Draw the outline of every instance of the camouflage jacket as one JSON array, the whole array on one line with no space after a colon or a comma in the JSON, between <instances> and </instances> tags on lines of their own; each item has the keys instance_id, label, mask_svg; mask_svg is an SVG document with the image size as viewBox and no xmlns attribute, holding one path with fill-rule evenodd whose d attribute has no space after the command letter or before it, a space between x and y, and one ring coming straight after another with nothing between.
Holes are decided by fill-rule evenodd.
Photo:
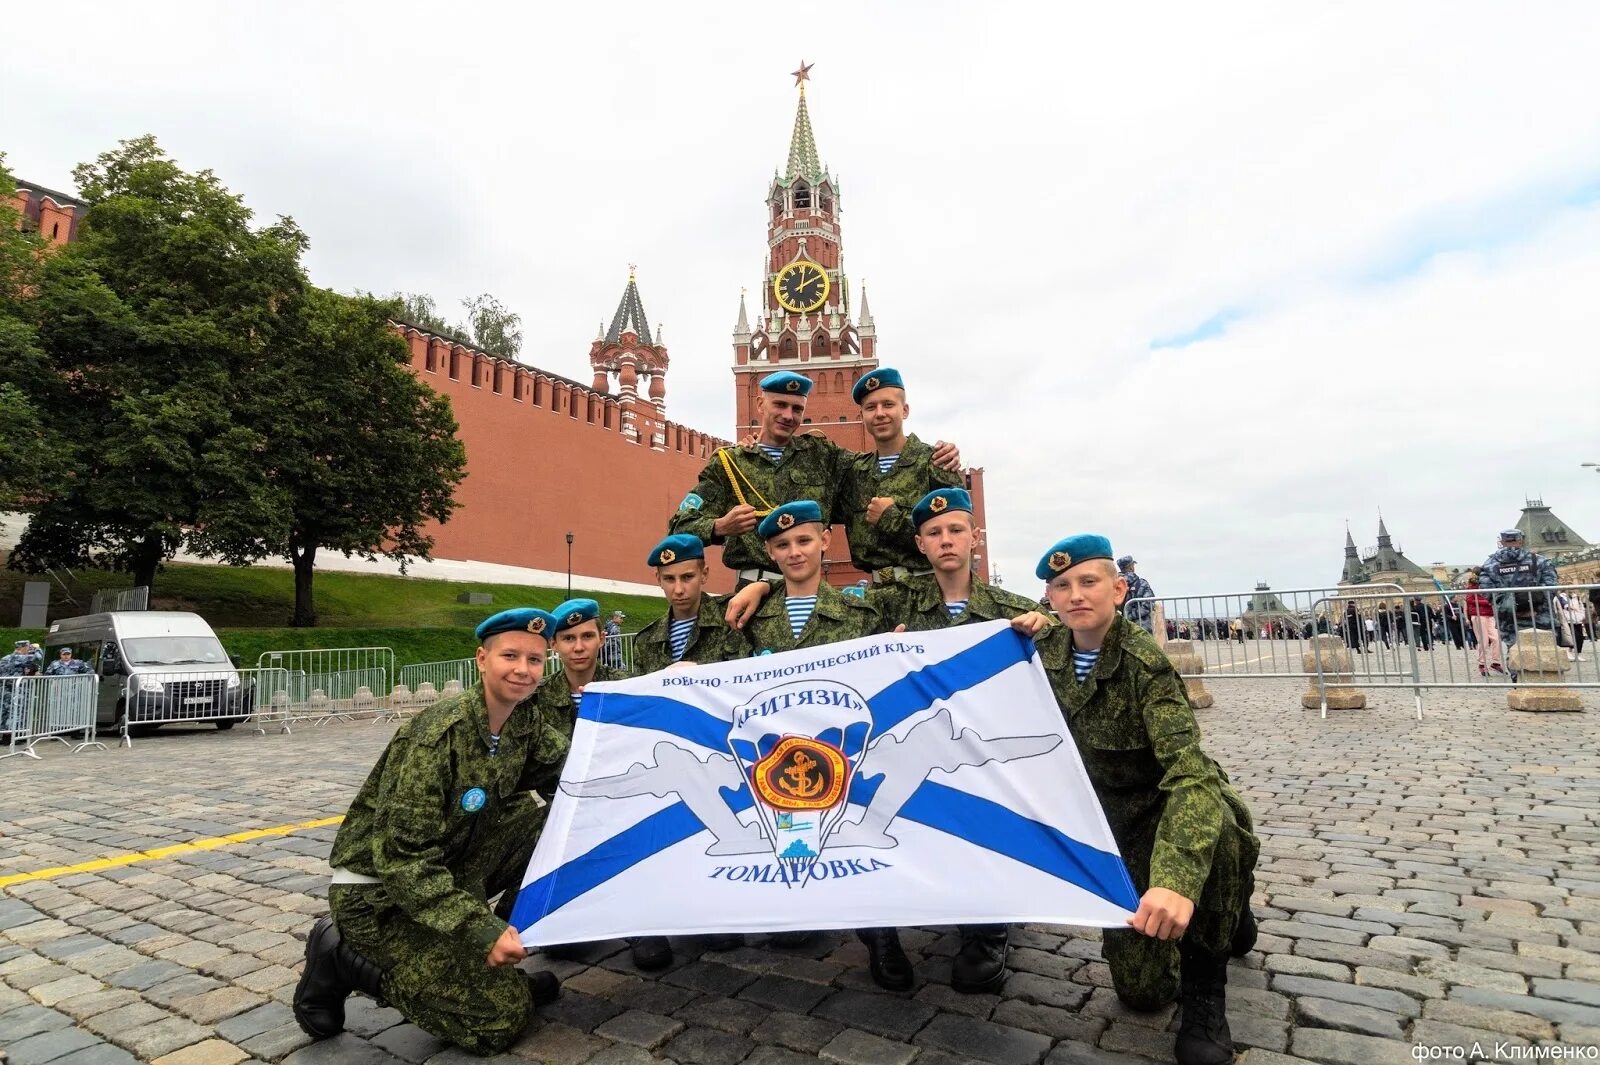
<instances>
[{"instance_id":1,"label":"camouflage jacket","mask_svg":"<svg viewBox=\"0 0 1600 1065\"><path fill-rule=\"evenodd\" d=\"M1042 664L1129 870L1148 864L1148 886L1167 888L1198 904L1209 875L1213 851L1228 822L1250 826L1248 811L1221 768L1201 749L1200 734L1181 679L1152 637L1121 615L1113 621L1095 666L1084 683L1077 682L1072 655L1072 632L1064 626L1051 626L1036 637Z\"/></svg>"},{"instance_id":2,"label":"camouflage jacket","mask_svg":"<svg viewBox=\"0 0 1600 1065\"><path fill-rule=\"evenodd\" d=\"M1481 590L1544 587L1554 587L1560 583L1556 569L1549 560L1524 548L1502 547L1489 556L1480 569ZM1553 593L1537 593L1518 596L1502 593L1492 596L1499 620L1508 625L1519 622L1549 629L1553 623L1551 604Z\"/></svg>"},{"instance_id":3,"label":"camouflage jacket","mask_svg":"<svg viewBox=\"0 0 1600 1065\"><path fill-rule=\"evenodd\" d=\"M1128 590L1125 602L1127 603L1124 613L1136 620L1148 622L1151 616L1153 603L1149 602L1133 603L1134 599L1153 598L1155 594L1149 582L1136 573L1123 573L1128 583Z\"/></svg>"},{"instance_id":4,"label":"camouflage jacket","mask_svg":"<svg viewBox=\"0 0 1600 1065\"><path fill-rule=\"evenodd\" d=\"M966 610L956 618L950 617L935 575L928 573L874 586L867 591L867 602L881 612L883 632L903 623L908 631L923 631L950 627L954 625L1011 619L1039 608L1035 602L987 584L974 578Z\"/></svg>"},{"instance_id":5,"label":"camouflage jacket","mask_svg":"<svg viewBox=\"0 0 1600 1065\"><path fill-rule=\"evenodd\" d=\"M920 572L930 569L925 556L917 549L911 515L915 504L929 492L941 487L965 487L964 477L957 471L940 470L931 463L932 448L913 434L909 435L897 461L887 474L879 474L877 453L855 454L849 464L847 477L840 493L838 519L845 524L852 561L856 567L868 572L897 566ZM895 505L887 508L875 525L867 520L867 509L873 497L893 497Z\"/></svg>"},{"instance_id":6,"label":"camouflage jacket","mask_svg":"<svg viewBox=\"0 0 1600 1065\"><path fill-rule=\"evenodd\" d=\"M722 662L748 657L750 653L748 640L743 632L730 628L725 621L726 598L702 594L696 623L687 642L682 661L703 664ZM635 673L641 675L663 669L673 664L670 640L671 613L669 613L642 629L635 638L634 651Z\"/></svg>"},{"instance_id":7,"label":"camouflage jacket","mask_svg":"<svg viewBox=\"0 0 1600 1065\"><path fill-rule=\"evenodd\" d=\"M474 895L457 884L475 835L491 824L514 802L528 801L524 792L554 786L569 747L567 734L530 699L518 704L502 727L497 754L489 754L488 715L481 684L441 700L400 726L359 790L337 834L330 857L331 866L380 879L385 892L410 918L444 936L465 937L484 954L507 927Z\"/></svg>"},{"instance_id":8,"label":"camouflage jacket","mask_svg":"<svg viewBox=\"0 0 1600 1065\"><path fill-rule=\"evenodd\" d=\"M854 639L873 634L880 630L879 612L864 599L842 594L824 581L819 588L816 606L798 639L794 638L787 612L785 590L781 587L765 599L746 627L755 654L776 653Z\"/></svg>"},{"instance_id":9,"label":"camouflage jacket","mask_svg":"<svg viewBox=\"0 0 1600 1065\"><path fill-rule=\"evenodd\" d=\"M0 658L0 677L13 677L27 675L34 670L37 665L37 660L30 654L12 653Z\"/></svg>"},{"instance_id":10,"label":"camouflage jacket","mask_svg":"<svg viewBox=\"0 0 1600 1065\"><path fill-rule=\"evenodd\" d=\"M559 723L566 736L570 739L578 711L578 705L574 700L569 676L564 670L553 676L546 676L533 697L534 702L553 721ZM592 683L628 679L629 673L598 661Z\"/></svg>"},{"instance_id":11,"label":"camouflage jacket","mask_svg":"<svg viewBox=\"0 0 1600 1065\"><path fill-rule=\"evenodd\" d=\"M693 534L708 544L721 544L723 561L731 569L760 568L775 569L760 538L754 531L725 541L713 533L714 522L741 503L718 456L726 453L737 475L738 487L750 505L761 511L803 498L819 503L825 525L838 520L838 496L854 454L821 435L807 432L794 435L776 465L757 447L732 447L720 449L703 468L698 481L669 520L669 532Z\"/></svg>"},{"instance_id":12,"label":"camouflage jacket","mask_svg":"<svg viewBox=\"0 0 1600 1065\"><path fill-rule=\"evenodd\" d=\"M43 671L45 675L67 675L90 674L94 671L86 662L74 659L73 661L64 663L58 660L49 664Z\"/></svg>"}]
</instances>

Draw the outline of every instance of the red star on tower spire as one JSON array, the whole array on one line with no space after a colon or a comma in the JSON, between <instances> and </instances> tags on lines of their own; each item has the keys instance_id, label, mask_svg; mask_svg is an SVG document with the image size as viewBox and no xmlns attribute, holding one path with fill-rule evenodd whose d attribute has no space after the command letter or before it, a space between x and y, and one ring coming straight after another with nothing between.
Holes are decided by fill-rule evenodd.
<instances>
[{"instance_id":1,"label":"red star on tower spire","mask_svg":"<svg viewBox=\"0 0 1600 1065\"><path fill-rule=\"evenodd\" d=\"M807 64L802 60L799 69L790 73L795 77L797 86L804 92L804 82L809 80L809 72L815 64Z\"/></svg>"}]
</instances>

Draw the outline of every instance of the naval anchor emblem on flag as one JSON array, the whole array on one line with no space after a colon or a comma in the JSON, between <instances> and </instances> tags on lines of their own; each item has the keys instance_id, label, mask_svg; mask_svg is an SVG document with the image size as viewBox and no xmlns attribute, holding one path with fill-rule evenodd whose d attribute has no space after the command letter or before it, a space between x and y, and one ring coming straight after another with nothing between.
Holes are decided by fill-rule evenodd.
<instances>
[{"instance_id":1,"label":"naval anchor emblem on flag","mask_svg":"<svg viewBox=\"0 0 1600 1065\"><path fill-rule=\"evenodd\" d=\"M845 814L847 793L866 752L873 728L867 700L850 686L832 680L800 680L762 691L734 710L727 743L752 791L756 816L787 884L805 884L811 867Z\"/></svg>"},{"instance_id":2,"label":"naval anchor emblem on flag","mask_svg":"<svg viewBox=\"0 0 1600 1065\"><path fill-rule=\"evenodd\" d=\"M744 661L668 671L587 688L562 780L511 918L529 946L634 935L1014 921L1118 926L1138 902L1031 643L1002 622L933 632L882 636Z\"/></svg>"}]
</instances>

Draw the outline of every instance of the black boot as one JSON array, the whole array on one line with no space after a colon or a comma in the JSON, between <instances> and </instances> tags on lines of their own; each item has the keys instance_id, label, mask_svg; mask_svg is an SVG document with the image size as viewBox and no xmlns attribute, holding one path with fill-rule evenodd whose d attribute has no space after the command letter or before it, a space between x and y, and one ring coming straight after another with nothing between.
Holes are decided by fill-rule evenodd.
<instances>
[{"instance_id":1,"label":"black boot","mask_svg":"<svg viewBox=\"0 0 1600 1065\"><path fill-rule=\"evenodd\" d=\"M1241 958L1250 952L1256 944L1258 932L1251 901L1254 888L1253 874L1247 874L1242 888L1243 894L1239 916L1230 946L1231 957Z\"/></svg>"},{"instance_id":2,"label":"black boot","mask_svg":"<svg viewBox=\"0 0 1600 1065\"><path fill-rule=\"evenodd\" d=\"M1180 986L1181 1021L1174 1050L1177 1065L1228 1065L1233 1061L1234 1047L1226 1015L1225 993L1227 973L1227 959L1196 953L1181 953Z\"/></svg>"},{"instance_id":3,"label":"black boot","mask_svg":"<svg viewBox=\"0 0 1600 1065\"><path fill-rule=\"evenodd\" d=\"M666 936L644 936L632 939L630 943L632 960L638 968L648 971L658 970L670 965L673 959L673 951Z\"/></svg>"},{"instance_id":4,"label":"black boot","mask_svg":"<svg viewBox=\"0 0 1600 1065\"><path fill-rule=\"evenodd\" d=\"M301 1030L318 1039L330 1038L344 1030L345 1000L352 991L360 991L381 1002L382 970L374 963L343 943L333 919L325 915L316 921L307 940L305 965L293 999L293 1011Z\"/></svg>"},{"instance_id":5,"label":"black boot","mask_svg":"<svg viewBox=\"0 0 1600 1065\"><path fill-rule=\"evenodd\" d=\"M869 968L874 981L882 988L893 991L907 991L913 986L913 972L911 964L900 943L897 930L890 928L859 929L856 934L867 947L869 955Z\"/></svg>"},{"instance_id":6,"label":"black boot","mask_svg":"<svg viewBox=\"0 0 1600 1065\"><path fill-rule=\"evenodd\" d=\"M1008 949L1008 925L984 925L980 926L961 926L962 944L952 963L951 987L959 993L974 994L997 992L1004 980L1006 973L1005 965Z\"/></svg>"},{"instance_id":7,"label":"black boot","mask_svg":"<svg viewBox=\"0 0 1600 1065\"><path fill-rule=\"evenodd\" d=\"M532 1002L535 1007L556 1001L559 996L560 988L559 980L550 971L526 972Z\"/></svg>"}]
</instances>

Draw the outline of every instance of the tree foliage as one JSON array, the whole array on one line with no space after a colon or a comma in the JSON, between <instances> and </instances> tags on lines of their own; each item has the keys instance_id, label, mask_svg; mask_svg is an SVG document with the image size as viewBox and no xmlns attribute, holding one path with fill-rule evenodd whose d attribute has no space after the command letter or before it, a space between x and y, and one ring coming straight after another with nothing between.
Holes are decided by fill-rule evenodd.
<instances>
[{"instance_id":1,"label":"tree foliage","mask_svg":"<svg viewBox=\"0 0 1600 1065\"><path fill-rule=\"evenodd\" d=\"M493 295L486 293L460 301L467 314L466 322L458 324L449 323L439 311L433 298L426 295L396 292L390 299L399 305L399 319L435 333L457 339L491 354L513 359L520 353L523 338L520 316L510 310Z\"/></svg>"},{"instance_id":2,"label":"tree foliage","mask_svg":"<svg viewBox=\"0 0 1600 1065\"><path fill-rule=\"evenodd\" d=\"M69 461L64 445L52 439L32 397L48 376L48 364L38 344L37 331L25 314L36 280L44 242L26 226L20 211L12 204L17 187L0 153L0 512L12 512L35 502L43 494L58 461Z\"/></svg>"},{"instance_id":3,"label":"tree foliage","mask_svg":"<svg viewBox=\"0 0 1600 1065\"><path fill-rule=\"evenodd\" d=\"M407 347L388 324L403 311L396 303L330 293L310 286L300 261L308 241L291 218L256 227L249 209L208 171L185 173L148 137L127 141L74 172L88 209L75 242L36 261L13 325L0 293L0 432L14 425L18 441L51 439L57 460L10 565L27 569L93 563L129 570L143 584L181 547L241 566L275 554L296 564L296 624L314 624L311 572L319 548L363 555L427 556L432 543L422 527L448 518L465 463L450 405L407 372ZM28 406L2 389L29 366ZM0 272L14 259L0 248Z\"/></svg>"}]
</instances>

